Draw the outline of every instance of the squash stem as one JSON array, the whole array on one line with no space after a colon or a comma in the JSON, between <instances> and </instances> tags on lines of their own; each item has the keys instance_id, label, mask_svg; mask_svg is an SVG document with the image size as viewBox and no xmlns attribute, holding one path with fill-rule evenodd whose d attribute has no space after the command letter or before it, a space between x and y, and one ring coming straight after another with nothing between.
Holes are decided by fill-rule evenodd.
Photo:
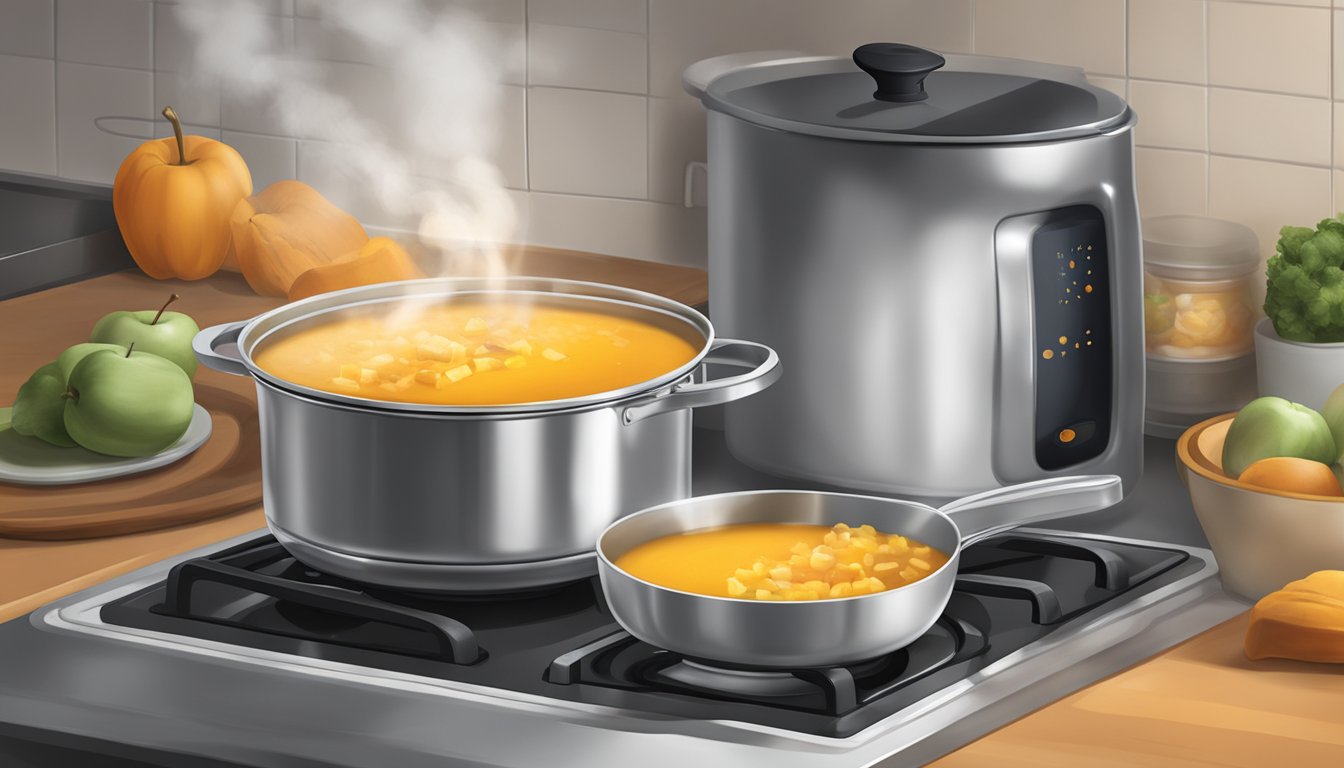
<instances>
[{"instance_id":1,"label":"squash stem","mask_svg":"<svg viewBox=\"0 0 1344 768\"><path fill-rule=\"evenodd\" d=\"M173 293L168 299L160 308L149 325L156 325L169 305L180 298L179 294Z\"/></svg>"},{"instance_id":2,"label":"squash stem","mask_svg":"<svg viewBox=\"0 0 1344 768\"><path fill-rule=\"evenodd\" d=\"M178 116L171 106L166 106L162 112L163 116L168 119L173 129L179 155L178 165L188 165L185 156L183 131L180 120Z\"/></svg>"},{"instance_id":3,"label":"squash stem","mask_svg":"<svg viewBox=\"0 0 1344 768\"><path fill-rule=\"evenodd\" d=\"M125 357L128 358L130 357L133 351L136 342L132 342L129 346Z\"/></svg>"}]
</instances>

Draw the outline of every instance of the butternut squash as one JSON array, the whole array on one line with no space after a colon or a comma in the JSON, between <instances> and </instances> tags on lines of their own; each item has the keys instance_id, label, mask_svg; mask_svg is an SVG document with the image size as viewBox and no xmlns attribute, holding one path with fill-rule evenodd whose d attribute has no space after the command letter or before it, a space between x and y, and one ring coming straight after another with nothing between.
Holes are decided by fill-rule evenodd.
<instances>
[{"instance_id":1,"label":"butternut squash","mask_svg":"<svg viewBox=\"0 0 1344 768\"><path fill-rule=\"evenodd\" d=\"M252 179L242 156L230 146L203 136L184 136L178 116L169 105L161 112L173 126L174 137L145 142L129 154L120 166L113 182L113 203L115 218L127 248L141 270L152 278L194 280L205 278L217 271L231 251L230 216L237 203L252 193Z\"/></svg>"},{"instance_id":2,"label":"butternut squash","mask_svg":"<svg viewBox=\"0 0 1344 768\"><path fill-rule=\"evenodd\" d=\"M369 239L353 258L313 267L300 274L293 282L288 291L288 299L295 300L327 292L377 283L411 279L423 277L423 273L402 247L390 238L380 236Z\"/></svg>"},{"instance_id":3,"label":"butternut squash","mask_svg":"<svg viewBox=\"0 0 1344 768\"><path fill-rule=\"evenodd\" d=\"M1344 570L1327 570L1314 573L1264 597L1253 607L1245 640L1245 655L1251 659L1280 658L1314 662L1344 663Z\"/></svg>"},{"instance_id":4,"label":"butternut squash","mask_svg":"<svg viewBox=\"0 0 1344 768\"><path fill-rule=\"evenodd\" d=\"M356 219L333 204L312 187L296 180L282 180L272 184L256 195L239 201L233 210L230 222L238 264L249 286L258 294L270 296L286 296L297 277L310 269L350 258L370 239Z\"/></svg>"}]
</instances>

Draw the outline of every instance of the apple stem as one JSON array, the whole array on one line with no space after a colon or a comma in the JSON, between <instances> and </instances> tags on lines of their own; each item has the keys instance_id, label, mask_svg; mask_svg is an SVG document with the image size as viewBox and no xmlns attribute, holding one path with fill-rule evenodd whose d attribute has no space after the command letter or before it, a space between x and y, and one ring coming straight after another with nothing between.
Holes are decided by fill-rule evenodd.
<instances>
[{"instance_id":1,"label":"apple stem","mask_svg":"<svg viewBox=\"0 0 1344 768\"><path fill-rule=\"evenodd\" d=\"M128 358L130 357L134 347L135 343L136 342L132 342L129 346L125 357Z\"/></svg>"},{"instance_id":2,"label":"apple stem","mask_svg":"<svg viewBox=\"0 0 1344 768\"><path fill-rule=\"evenodd\" d=\"M163 116L171 123L176 141L179 157L178 165L188 165L185 156L183 132L180 119L171 106L166 106L162 112Z\"/></svg>"},{"instance_id":3,"label":"apple stem","mask_svg":"<svg viewBox=\"0 0 1344 768\"><path fill-rule=\"evenodd\" d=\"M157 313L154 317L150 325L156 325L159 320L169 305L175 301L179 300L180 296L174 292L163 305L159 309Z\"/></svg>"},{"instance_id":4,"label":"apple stem","mask_svg":"<svg viewBox=\"0 0 1344 768\"><path fill-rule=\"evenodd\" d=\"M61 398L71 400L75 403L78 404L80 396L78 390L71 386L67 386L66 390L61 394Z\"/></svg>"}]
</instances>

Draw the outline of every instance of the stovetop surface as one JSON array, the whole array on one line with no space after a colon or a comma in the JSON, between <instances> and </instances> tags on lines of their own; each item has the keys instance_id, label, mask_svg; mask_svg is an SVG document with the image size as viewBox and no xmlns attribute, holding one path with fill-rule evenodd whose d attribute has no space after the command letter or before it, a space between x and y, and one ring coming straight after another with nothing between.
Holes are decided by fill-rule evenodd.
<instances>
[{"instance_id":1,"label":"stovetop surface","mask_svg":"<svg viewBox=\"0 0 1344 768\"><path fill-rule=\"evenodd\" d=\"M101 620L107 624L564 700L680 718L736 721L825 737L844 739L1049 635L1075 619L1104 613L1108 602L1123 594L1129 601L1181 578L1189 554L1179 548L1057 534L1013 533L965 549L955 592L937 625L912 645L888 656L842 667L774 672L728 669L652 647L626 634L608 613L596 578L530 594L452 600L374 590L306 568L267 535L175 566L166 578L101 606Z\"/></svg>"}]
</instances>

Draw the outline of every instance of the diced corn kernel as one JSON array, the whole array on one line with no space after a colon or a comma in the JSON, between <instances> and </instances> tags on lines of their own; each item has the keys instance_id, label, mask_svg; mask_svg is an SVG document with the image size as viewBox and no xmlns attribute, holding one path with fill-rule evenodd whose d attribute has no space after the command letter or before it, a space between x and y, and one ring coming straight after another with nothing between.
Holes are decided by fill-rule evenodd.
<instances>
[{"instance_id":1,"label":"diced corn kernel","mask_svg":"<svg viewBox=\"0 0 1344 768\"><path fill-rule=\"evenodd\" d=\"M505 368L503 361L489 357L478 357L473 360L473 364L477 372L484 372L497 370L501 370Z\"/></svg>"},{"instance_id":2,"label":"diced corn kernel","mask_svg":"<svg viewBox=\"0 0 1344 768\"><path fill-rule=\"evenodd\" d=\"M526 339L520 339L504 345L506 349L520 355L531 355L533 352L531 344Z\"/></svg>"},{"instance_id":3,"label":"diced corn kernel","mask_svg":"<svg viewBox=\"0 0 1344 768\"><path fill-rule=\"evenodd\" d=\"M842 522L843 523L838 523L833 526L832 530L838 533L846 532L850 530L850 526Z\"/></svg>"},{"instance_id":4,"label":"diced corn kernel","mask_svg":"<svg viewBox=\"0 0 1344 768\"><path fill-rule=\"evenodd\" d=\"M876 539L860 536L853 536L850 541L850 546L855 549L865 552L875 552L877 548Z\"/></svg>"},{"instance_id":5,"label":"diced corn kernel","mask_svg":"<svg viewBox=\"0 0 1344 768\"><path fill-rule=\"evenodd\" d=\"M912 554L918 557L925 558L929 556L932 551L930 546L918 546L912 549Z\"/></svg>"},{"instance_id":6,"label":"diced corn kernel","mask_svg":"<svg viewBox=\"0 0 1344 768\"><path fill-rule=\"evenodd\" d=\"M752 567L753 572L763 577L768 573L768 569L763 561L757 560Z\"/></svg>"},{"instance_id":7,"label":"diced corn kernel","mask_svg":"<svg viewBox=\"0 0 1344 768\"><path fill-rule=\"evenodd\" d=\"M443 376L453 383L460 381L472 375L473 372L471 367L467 365L461 365L445 372Z\"/></svg>"},{"instance_id":8,"label":"diced corn kernel","mask_svg":"<svg viewBox=\"0 0 1344 768\"><path fill-rule=\"evenodd\" d=\"M464 331L469 334L477 334L486 332L489 328L488 323L483 319L477 317L473 317L468 320L464 326Z\"/></svg>"},{"instance_id":9,"label":"diced corn kernel","mask_svg":"<svg viewBox=\"0 0 1344 768\"><path fill-rule=\"evenodd\" d=\"M359 391L360 385L358 381L354 379L342 376L343 377L336 377L332 379L332 384L339 388L351 391Z\"/></svg>"},{"instance_id":10,"label":"diced corn kernel","mask_svg":"<svg viewBox=\"0 0 1344 768\"><path fill-rule=\"evenodd\" d=\"M814 551L810 558L809 564L812 569L823 572L832 569L836 564L836 560L835 555Z\"/></svg>"},{"instance_id":11,"label":"diced corn kernel","mask_svg":"<svg viewBox=\"0 0 1344 768\"><path fill-rule=\"evenodd\" d=\"M797 542L790 550L791 553L801 555L809 555L812 550L805 542Z\"/></svg>"},{"instance_id":12,"label":"diced corn kernel","mask_svg":"<svg viewBox=\"0 0 1344 768\"><path fill-rule=\"evenodd\" d=\"M865 553L863 556L861 561L865 569L871 569L875 566L876 562L874 555L870 553Z\"/></svg>"},{"instance_id":13,"label":"diced corn kernel","mask_svg":"<svg viewBox=\"0 0 1344 768\"><path fill-rule=\"evenodd\" d=\"M377 383L379 379L378 372L371 368L360 368L359 381L362 384L372 384Z\"/></svg>"},{"instance_id":14,"label":"diced corn kernel","mask_svg":"<svg viewBox=\"0 0 1344 768\"><path fill-rule=\"evenodd\" d=\"M424 369L418 371L414 374L414 378L417 383L429 385L433 385L437 383L439 377L438 373L432 370Z\"/></svg>"},{"instance_id":15,"label":"diced corn kernel","mask_svg":"<svg viewBox=\"0 0 1344 768\"><path fill-rule=\"evenodd\" d=\"M350 364L344 364L340 366L339 377L341 378L358 381L360 377L360 368L358 365Z\"/></svg>"},{"instance_id":16,"label":"diced corn kernel","mask_svg":"<svg viewBox=\"0 0 1344 768\"><path fill-rule=\"evenodd\" d=\"M818 580L808 580L801 585L802 589L819 593L828 593L830 587L826 582Z\"/></svg>"},{"instance_id":17,"label":"diced corn kernel","mask_svg":"<svg viewBox=\"0 0 1344 768\"><path fill-rule=\"evenodd\" d=\"M829 596L833 598L850 596L853 591L852 585L848 582L841 582L832 586L829 591Z\"/></svg>"},{"instance_id":18,"label":"diced corn kernel","mask_svg":"<svg viewBox=\"0 0 1344 768\"><path fill-rule=\"evenodd\" d=\"M865 577L864 579L856 580L851 583L852 593L856 595L865 594L870 591L870 586L868 581Z\"/></svg>"},{"instance_id":19,"label":"diced corn kernel","mask_svg":"<svg viewBox=\"0 0 1344 768\"><path fill-rule=\"evenodd\" d=\"M753 583L761 577L750 569L737 568L734 573L734 577L747 584Z\"/></svg>"},{"instance_id":20,"label":"diced corn kernel","mask_svg":"<svg viewBox=\"0 0 1344 768\"><path fill-rule=\"evenodd\" d=\"M876 554L881 555L889 555L893 553L892 547L888 544L880 544L876 550Z\"/></svg>"},{"instance_id":21,"label":"diced corn kernel","mask_svg":"<svg viewBox=\"0 0 1344 768\"><path fill-rule=\"evenodd\" d=\"M755 593L756 599L761 600L767 600L771 598L772 594L769 590L763 589L757 589Z\"/></svg>"},{"instance_id":22,"label":"diced corn kernel","mask_svg":"<svg viewBox=\"0 0 1344 768\"><path fill-rule=\"evenodd\" d=\"M897 563L893 562L885 562L881 563L877 563L873 568L874 572L879 573L883 573L896 570L901 566Z\"/></svg>"},{"instance_id":23,"label":"diced corn kernel","mask_svg":"<svg viewBox=\"0 0 1344 768\"><path fill-rule=\"evenodd\" d=\"M506 367L511 369L518 368L525 366L527 362L526 358L520 355L516 355L508 358L504 361Z\"/></svg>"},{"instance_id":24,"label":"diced corn kernel","mask_svg":"<svg viewBox=\"0 0 1344 768\"><path fill-rule=\"evenodd\" d=\"M758 584L758 589L762 589L773 592L780 590L780 584L769 578L763 578Z\"/></svg>"},{"instance_id":25,"label":"diced corn kernel","mask_svg":"<svg viewBox=\"0 0 1344 768\"><path fill-rule=\"evenodd\" d=\"M785 565L781 566L777 566L769 570L769 577L776 580L790 580L793 578L792 569L790 566Z\"/></svg>"},{"instance_id":26,"label":"diced corn kernel","mask_svg":"<svg viewBox=\"0 0 1344 768\"><path fill-rule=\"evenodd\" d=\"M727 579L727 590L730 596L741 596L747 592L747 587L737 579L731 577Z\"/></svg>"},{"instance_id":27,"label":"diced corn kernel","mask_svg":"<svg viewBox=\"0 0 1344 768\"><path fill-rule=\"evenodd\" d=\"M876 529L872 526L867 524L864 524L859 527L858 532L861 537L868 539L875 539L877 535Z\"/></svg>"},{"instance_id":28,"label":"diced corn kernel","mask_svg":"<svg viewBox=\"0 0 1344 768\"><path fill-rule=\"evenodd\" d=\"M908 562L909 566L916 569L924 571L930 570L930 564L925 560L915 557L911 557Z\"/></svg>"},{"instance_id":29,"label":"diced corn kernel","mask_svg":"<svg viewBox=\"0 0 1344 768\"><path fill-rule=\"evenodd\" d=\"M823 535L823 542L827 545L833 547L837 545L837 535L833 530Z\"/></svg>"},{"instance_id":30,"label":"diced corn kernel","mask_svg":"<svg viewBox=\"0 0 1344 768\"><path fill-rule=\"evenodd\" d=\"M790 567L797 568L802 568L807 566L809 561L809 556L805 555L794 554L789 557L788 563Z\"/></svg>"},{"instance_id":31,"label":"diced corn kernel","mask_svg":"<svg viewBox=\"0 0 1344 768\"><path fill-rule=\"evenodd\" d=\"M477 346L473 351L473 355L478 356L476 357L485 356L491 354L491 350L487 345L482 344Z\"/></svg>"},{"instance_id":32,"label":"diced corn kernel","mask_svg":"<svg viewBox=\"0 0 1344 768\"><path fill-rule=\"evenodd\" d=\"M916 580L921 575L916 571L907 567L898 574L900 577L908 582Z\"/></svg>"},{"instance_id":33,"label":"diced corn kernel","mask_svg":"<svg viewBox=\"0 0 1344 768\"><path fill-rule=\"evenodd\" d=\"M393 355L386 353L381 353L368 359L365 364L368 367L379 369L395 363L396 359Z\"/></svg>"},{"instance_id":34,"label":"diced corn kernel","mask_svg":"<svg viewBox=\"0 0 1344 768\"><path fill-rule=\"evenodd\" d=\"M416 347L415 354L418 359L423 360L438 360L446 362L450 362L453 357L453 353L452 349L446 346L438 346L427 344L421 344Z\"/></svg>"},{"instance_id":35,"label":"diced corn kernel","mask_svg":"<svg viewBox=\"0 0 1344 768\"><path fill-rule=\"evenodd\" d=\"M890 537L888 543L893 553L898 555L907 552L909 549L908 541L902 536L897 535Z\"/></svg>"},{"instance_id":36,"label":"diced corn kernel","mask_svg":"<svg viewBox=\"0 0 1344 768\"><path fill-rule=\"evenodd\" d=\"M549 360L558 362L567 359L567 355L549 347L543 350L542 355L545 358Z\"/></svg>"},{"instance_id":37,"label":"diced corn kernel","mask_svg":"<svg viewBox=\"0 0 1344 768\"><path fill-rule=\"evenodd\" d=\"M884 591L886 588L886 584L876 577L870 577L868 581L871 591L876 592Z\"/></svg>"},{"instance_id":38,"label":"diced corn kernel","mask_svg":"<svg viewBox=\"0 0 1344 768\"><path fill-rule=\"evenodd\" d=\"M410 388L414 385L414 374L408 374L398 379L394 383L394 387L399 391L404 391Z\"/></svg>"}]
</instances>

